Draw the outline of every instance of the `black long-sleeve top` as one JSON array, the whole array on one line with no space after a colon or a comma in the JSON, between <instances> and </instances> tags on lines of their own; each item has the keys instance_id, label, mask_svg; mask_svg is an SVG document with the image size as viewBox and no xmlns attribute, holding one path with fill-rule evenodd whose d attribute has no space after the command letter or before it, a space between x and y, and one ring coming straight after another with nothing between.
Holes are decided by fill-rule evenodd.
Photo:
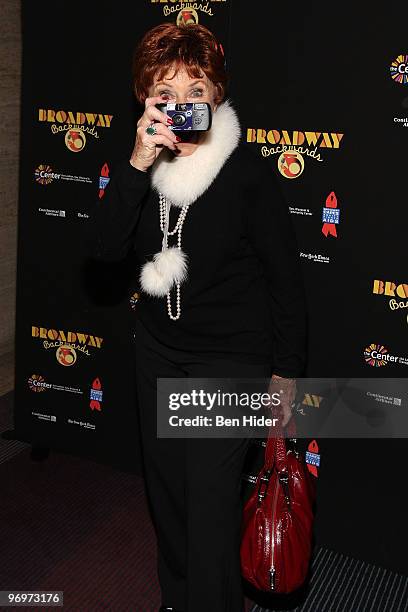
<instances>
[{"instance_id":1,"label":"black long-sleeve top","mask_svg":"<svg viewBox=\"0 0 408 612\"><path fill-rule=\"evenodd\" d=\"M153 335L167 346L221 358L225 357L253 363L271 362L276 375L291 378L301 376L305 368L307 325L306 302L297 241L289 210L272 171L266 161L256 156L245 143L240 142L206 191L190 206L182 229L182 249L188 256L188 279L181 284L181 316L177 321L168 318L166 297L154 297L142 292L136 306L136 314ZM159 196L151 187L151 168L146 172L134 168L126 158L115 166L102 199L97 201L91 210L86 229L88 253L97 260L120 261L133 247L136 261L135 278L139 278L141 266L162 248L162 235L159 223ZM169 230L176 224L181 208L171 206ZM172 292L172 311L176 311L175 288ZM175 245L175 237L169 237L169 246Z\"/></svg>"}]
</instances>

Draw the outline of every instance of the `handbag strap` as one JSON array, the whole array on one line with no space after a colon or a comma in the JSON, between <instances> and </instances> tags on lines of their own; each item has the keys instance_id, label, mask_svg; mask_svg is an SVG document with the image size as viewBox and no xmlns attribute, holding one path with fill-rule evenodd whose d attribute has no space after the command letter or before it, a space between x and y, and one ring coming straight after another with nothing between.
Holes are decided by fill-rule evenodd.
<instances>
[{"instance_id":1,"label":"handbag strap","mask_svg":"<svg viewBox=\"0 0 408 612\"><path fill-rule=\"evenodd\" d=\"M285 439L283 435L283 429L279 418L276 426L270 426L265 452L264 469L268 471L271 471L275 465L278 472L287 471L286 450L286 446ZM291 438L296 438L296 424L294 418L292 417L285 428ZM272 416L277 417L276 411L272 410Z\"/></svg>"}]
</instances>

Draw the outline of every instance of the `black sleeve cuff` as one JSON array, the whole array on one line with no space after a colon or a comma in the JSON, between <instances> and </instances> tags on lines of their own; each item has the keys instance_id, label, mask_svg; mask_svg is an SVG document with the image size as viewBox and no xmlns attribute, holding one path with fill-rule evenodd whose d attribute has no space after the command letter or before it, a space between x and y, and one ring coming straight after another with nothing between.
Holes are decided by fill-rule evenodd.
<instances>
[{"instance_id":1,"label":"black sleeve cuff","mask_svg":"<svg viewBox=\"0 0 408 612\"><path fill-rule=\"evenodd\" d=\"M131 187L135 187L148 181L151 173L151 167L145 172L136 168L130 163L129 159L122 159L116 166L114 172L116 180L119 182L123 181L127 186Z\"/></svg>"}]
</instances>

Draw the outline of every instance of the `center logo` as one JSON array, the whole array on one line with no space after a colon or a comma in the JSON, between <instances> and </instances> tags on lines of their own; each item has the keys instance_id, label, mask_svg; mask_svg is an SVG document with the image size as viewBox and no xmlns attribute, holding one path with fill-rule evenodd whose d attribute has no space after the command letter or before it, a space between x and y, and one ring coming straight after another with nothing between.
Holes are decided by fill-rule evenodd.
<instances>
[{"instance_id":1,"label":"center logo","mask_svg":"<svg viewBox=\"0 0 408 612\"><path fill-rule=\"evenodd\" d=\"M408 54L401 54L391 63L390 70L390 74L392 79L396 82L404 85L408 84Z\"/></svg>"}]
</instances>

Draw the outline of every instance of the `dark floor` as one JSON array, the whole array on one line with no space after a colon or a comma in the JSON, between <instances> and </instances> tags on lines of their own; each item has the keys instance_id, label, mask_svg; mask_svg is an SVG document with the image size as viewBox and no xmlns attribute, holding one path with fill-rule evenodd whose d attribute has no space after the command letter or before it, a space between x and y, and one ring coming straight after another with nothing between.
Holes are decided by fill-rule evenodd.
<instances>
[{"instance_id":1,"label":"dark floor","mask_svg":"<svg viewBox=\"0 0 408 612\"><path fill-rule=\"evenodd\" d=\"M0 537L2 544L2 553L0 557L0 590L64 590L64 610L87 612L102 610L142 612L156 612L161 601L156 572L156 542L145 499L143 479L139 475L122 472L109 466L71 455L51 451L47 459L40 461L32 461L30 445L0 438L0 479L2 495L0 510ZM0 425L2 432L12 428L10 409L12 405L12 393L0 398Z\"/></svg>"},{"instance_id":2,"label":"dark floor","mask_svg":"<svg viewBox=\"0 0 408 612\"><path fill-rule=\"evenodd\" d=\"M56 590L64 592L64 610L83 612L106 610L114 612L155 612L161 602L156 572L155 537L149 516L141 477L91 460L52 451L45 461L32 461L30 445L0 438L0 478L2 498L0 509L0 540L3 544L0 559L0 590ZM247 600L247 608L257 612L268 610L292 610L307 612L408 612L408 577L323 548L317 548L313 558L310 588L299 604L277 598L262 603L262 598L256 598L257 606ZM5 431L12 428L12 393L0 397L0 430ZM25 607L26 610L42 610L46 607Z\"/></svg>"}]
</instances>

